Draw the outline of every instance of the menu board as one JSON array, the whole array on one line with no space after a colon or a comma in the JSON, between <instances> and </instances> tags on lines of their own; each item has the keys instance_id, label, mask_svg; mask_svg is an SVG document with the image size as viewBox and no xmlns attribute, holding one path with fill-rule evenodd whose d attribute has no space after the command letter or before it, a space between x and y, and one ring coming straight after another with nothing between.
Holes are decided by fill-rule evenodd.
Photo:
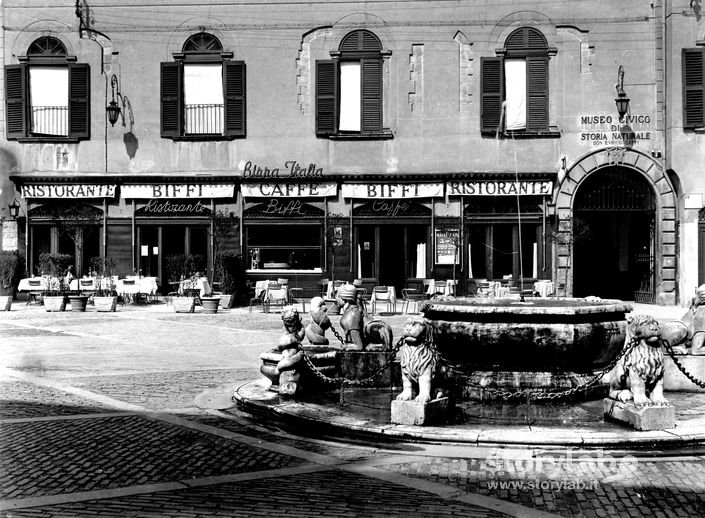
<instances>
[{"instance_id":1,"label":"menu board","mask_svg":"<svg viewBox=\"0 0 705 518\"><path fill-rule=\"evenodd\" d=\"M443 229L436 229L435 234L435 264L459 264L459 253L458 246L460 234L458 228L447 228Z\"/></svg>"}]
</instances>

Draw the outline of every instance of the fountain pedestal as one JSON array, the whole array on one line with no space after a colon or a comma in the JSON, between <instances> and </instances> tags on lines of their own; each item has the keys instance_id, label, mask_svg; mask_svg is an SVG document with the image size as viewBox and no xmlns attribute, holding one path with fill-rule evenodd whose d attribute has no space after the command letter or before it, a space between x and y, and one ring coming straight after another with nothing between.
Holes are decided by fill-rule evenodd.
<instances>
[{"instance_id":1,"label":"fountain pedestal","mask_svg":"<svg viewBox=\"0 0 705 518\"><path fill-rule=\"evenodd\" d=\"M443 397L424 403L413 401L405 401L393 400L391 406L391 422L394 424L411 425L419 425L442 424L447 420L447 416L449 405L449 398Z\"/></svg>"},{"instance_id":2,"label":"fountain pedestal","mask_svg":"<svg viewBox=\"0 0 705 518\"><path fill-rule=\"evenodd\" d=\"M609 398L603 399L604 414L605 418L625 424L639 430L646 431L671 429L675 427L675 409L672 405L648 406L637 406L630 402L625 403Z\"/></svg>"}]
</instances>

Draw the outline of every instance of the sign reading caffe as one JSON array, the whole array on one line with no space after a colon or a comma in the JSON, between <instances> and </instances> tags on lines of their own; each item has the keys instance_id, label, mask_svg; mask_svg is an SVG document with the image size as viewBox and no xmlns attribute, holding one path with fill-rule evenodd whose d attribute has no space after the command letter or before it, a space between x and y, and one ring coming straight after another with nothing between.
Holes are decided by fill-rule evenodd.
<instances>
[{"instance_id":1,"label":"sign reading caffe","mask_svg":"<svg viewBox=\"0 0 705 518\"><path fill-rule=\"evenodd\" d=\"M243 197L267 198L274 197L298 198L305 197L327 197L336 195L337 186L334 182L318 183L269 182L271 183L251 184L242 184L241 189Z\"/></svg>"}]
</instances>

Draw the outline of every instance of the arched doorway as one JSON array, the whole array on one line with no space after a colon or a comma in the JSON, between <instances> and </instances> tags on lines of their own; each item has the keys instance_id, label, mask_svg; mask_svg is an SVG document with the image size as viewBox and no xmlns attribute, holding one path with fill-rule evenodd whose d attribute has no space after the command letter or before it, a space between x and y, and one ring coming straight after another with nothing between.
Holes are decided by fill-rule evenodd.
<instances>
[{"instance_id":1,"label":"arched doorway","mask_svg":"<svg viewBox=\"0 0 705 518\"><path fill-rule=\"evenodd\" d=\"M648 180L636 170L622 166L609 166L591 174L577 187L573 207L574 296L595 296L654 303L655 271L655 243L656 201L655 194Z\"/></svg>"}]
</instances>

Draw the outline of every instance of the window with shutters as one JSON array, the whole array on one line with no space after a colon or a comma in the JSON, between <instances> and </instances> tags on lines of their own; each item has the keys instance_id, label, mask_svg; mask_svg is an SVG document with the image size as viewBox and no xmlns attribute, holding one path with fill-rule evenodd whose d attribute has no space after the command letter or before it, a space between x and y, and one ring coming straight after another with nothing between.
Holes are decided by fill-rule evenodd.
<instances>
[{"instance_id":1,"label":"window with shutters","mask_svg":"<svg viewBox=\"0 0 705 518\"><path fill-rule=\"evenodd\" d=\"M337 138L363 138L376 139L393 137L391 131L384 127L383 114L383 59L390 54L383 51L381 42L375 34L366 30L356 30L349 33L342 38L337 51L331 52L332 60L320 60L316 62L316 133L318 137Z\"/></svg>"},{"instance_id":2,"label":"window with shutters","mask_svg":"<svg viewBox=\"0 0 705 518\"><path fill-rule=\"evenodd\" d=\"M161 136L178 140L226 140L246 137L245 86L245 62L232 60L233 54L229 52L224 52L220 41L211 34L202 32L188 38L182 48L182 52L174 55L174 61L161 63Z\"/></svg>"},{"instance_id":3,"label":"window with shutters","mask_svg":"<svg viewBox=\"0 0 705 518\"><path fill-rule=\"evenodd\" d=\"M550 49L543 34L536 29L529 27L522 27L512 32L506 39L504 47L497 52L497 56L481 58L481 132L489 136L534 137L559 137L558 129L549 125L549 55L555 52Z\"/></svg>"},{"instance_id":4,"label":"window with shutters","mask_svg":"<svg viewBox=\"0 0 705 518\"><path fill-rule=\"evenodd\" d=\"M696 130L705 130L705 48L689 48L682 50L683 94L683 125L684 129Z\"/></svg>"},{"instance_id":5,"label":"window with shutters","mask_svg":"<svg viewBox=\"0 0 705 518\"><path fill-rule=\"evenodd\" d=\"M59 39L49 36L44 36L34 41L29 47L26 55L19 58L20 63L5 66L7 140L46 142L76 141L90 138L90 80L89 65L77 63L76 57L68 56L66 48Z\"/></svg>"}]
</instances>

